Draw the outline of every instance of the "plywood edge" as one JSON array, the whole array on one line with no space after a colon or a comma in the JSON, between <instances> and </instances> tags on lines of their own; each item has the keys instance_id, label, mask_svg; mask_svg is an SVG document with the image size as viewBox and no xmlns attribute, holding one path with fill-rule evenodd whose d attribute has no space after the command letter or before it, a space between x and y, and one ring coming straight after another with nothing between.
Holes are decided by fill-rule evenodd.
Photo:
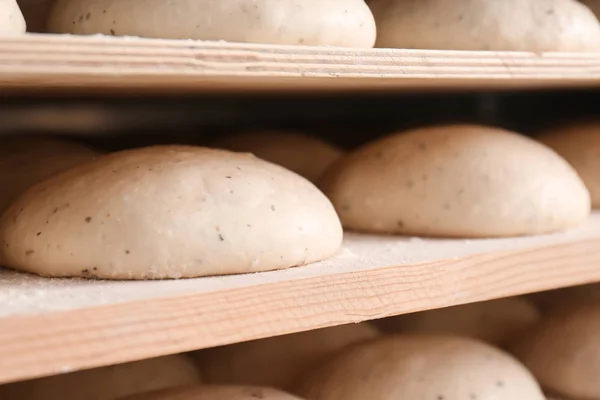
<instances>
[{"instance_id":1,"label":"plywood edge","mask_svg":"<svg viewBox=\"0 0 600 400\"><path fill-rule=\"evenodd\" d=\"M478 88L585 86L594 86L600 82L600 53L553 53L452 51L381 49L350 49L340 48L246 44L187 40L172 40L111 37L27 34L23 36L0 38L0 88L17 90L59 88L97 89L106 91L167 89L191 91L272 90L335 90L421 88Z\"/></svg>"},{"instance_id":2,"label":"plywood edge","mask_svg":"<svg viewBox=\"0 0 600 400\"><path fill-rule=\"evenodd\" d=\"M238 342L401 314L591 282L600 281L600 237L523 249L479 254L453 259L343 273L329 274L299 280L274 282L207 293L166 297L34 316L10 317L0 320L0 383L20 380Z\"/></svg>"}]
</instances>

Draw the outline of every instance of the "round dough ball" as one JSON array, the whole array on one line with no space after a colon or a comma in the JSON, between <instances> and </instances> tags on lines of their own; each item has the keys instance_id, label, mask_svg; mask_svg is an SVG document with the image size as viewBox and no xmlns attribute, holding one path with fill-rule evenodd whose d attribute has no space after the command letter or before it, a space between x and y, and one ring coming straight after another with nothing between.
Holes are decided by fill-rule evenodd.
<instances>
[{"instance_id":1,"label":"round dough ball","mask_svg":"<svg viewBox=\"0 0 600 400\"><path fill-rule=\"evenodd\" d=\"M447 336L411 335L397 335L383 338L377 341L357 346L343 353L309 375L300 386L298 394L312 400L361 400L368 399L387 400L410 399L454 400L465 399L490 400L546 400L540 388L528 370L511 356L494 347L471 339Z\"/></svg>"},{"instance_id":2,"label":"round dough ball","mask_svg":"<svg viewBox=\"0 0 600 400\"><path fill-rule=\"evenodd\" d=\"M193 386L169 389L130 396L121 400L254 400L258 399L269 400L302 400L293 395L269 388L252 387L244 386L210 386Z\"/></svg>"},{"instance_id":3,"label":"round dough ball","mask_svg":"<svg viewBox=\"0 0 600 400\"><path fill-rule=\"evenodd\" d=\"M538 326L515 345L514 352L534 374L543 386L553 393L557 393L569 398L595 400L600 399L600 380L598 380L598 370L600 370L600 308L600 301L588 304L562 309L546 317Z\"/></svg>"},{"instance_id":4,"label":"round dough ball","mask_svg":"<svg viewBox=\"0 0 600 400\"><path fill-rule=\"evenodd\" d=\"M376 30L373 15L363 0L331 0L327 1L311 0L201 0L58 0L50 14L49 29L54 33L95 34L100 33L109 35L180 39L223 40L234 42L360 47L371 48L375 42Z\"/></svg>"},{"instance_id":5,"label":"round dough ball","mask_svg":"<svg viewBox=\"0 0 600 400\"><path fill-rule=\"evenodd\" d=\"M538 140L550 147L563 157L573 166L585 183L590 193L593 208L600 208L600 122L589 122L564 126L541 135Z\"/></svg>"},{"instance_id":6,"label":"round dough ball","mask_svg":"<svg viewBox=\"0 0 600 400\"><path fill-rule=\"evenodd\" d=\"M584 304L597 301L600 301L600 284L590 284L565 288L543 292L535 293L528 295L528 298L544 313L550 313L559 309L580 304Z\"/></svg>"},{"instance_id":7,"label":"round dough ball","mask_svg":"<svg viewBox=\"0 0 600 400\"><path fill-rule=\"evenodd\" d=\"M204 350L196 353L203 375L207 382L218 383L234 383L276 387L286 389L290 389L296 384L299 377L334 354L351 345L379 337L379 333L374 327L367 324L352 324L263 339Z\"/></svg>"},{"instance_id":8,"label":"round dough ball","mask_svg":"<svg viewBox=\"0 0 600 400\"><path fill-rule=\"evenodd\" d=\"M338 147L320 139L299 133L287 132L247 132L219 139L213 143L214 147L219 147L234 151L249 152L267 161L280 165L297 173L314 182L338 159L343 155L343 150Z\"/></svg>"},{"instance_id":9,"label":"round dough ball","mask_svg":"<svg viewBox=\"0 0 600 400\"><path fill-rule=\"evenodd\" d=\"M143 392L198 383L200 382L200 376L193 362L189 357L182 355L174 355L82 371L0 386L0 399L5 400L112 400L117 398Z\"/></svg>"},{"instance_id":10,"label":"round dough ball","mask_svg":"<svg viewBox=\"0 0 600 400\"><path fill-rule=\"evenodd\" d=\"M413 0L374 0L369 3L377 24L377 40L376 47L461 50L530 51L534 52L553 51L596 51L600 49L600 24L592 12L576 0Z\"/></svg>"},{"instance_id":11,"label":"round dough ball","mask_svg":"<svg viewBox=\"0 0 600 400\"><path fill-rule=\"evenodd\" d=\"M342 158L325 174L321 187L333 202L345 228L369 232L458 237L496 237L546 233L575 227L587 219L590 213L590 196L582 181L570 165L550 149L526 137L497 128L472 125L452 125L417 129L379 139Z\"/></svg>"},{"instance_id":12,"label":"round dough ball","mask_svg":"<svg viewBox=\"0 0 600 400\"><path fill-rule=\"evenodd\" d=\"M50 276L75 276L111 279L151 279L193 277L274 270L310 263L332 256L340 248L343 234L339 220L331 203L315 186L303 178L283 168L246 154L189 146L157 146L109 154L43 181L26 192L7 210L0 222L0 254L5 265L14 269Z\"/></svg>"},{"instance_id":13,"label":"round dough ball","mask_svg":"<svg viewBox=\"0 0 600 400\"><path fill-rule=\"evenodd\" d=\"M495 344L504 344L519 336L529 328L539 321L540 316L538 311L532 303L526 299L514 297L451 307L409 314L377 321L377 325L387 332L421 333L436 334L454 334L478 339Z\"/></svg>"},{"instance_id":14,"label":"round dough ball","mask_svg":"<svg viewBox=\"0 0 600 400\"><path fill-rule=\"evenodd\" d=\"M0 0L0 36L19 34L26 33L26 25L25 20L16 0Z\"/></svg>"},{"instance_id":15,"label":"round dough ball","mask_svg":"<svg viewBox=\"0 0 600 400\"><path fill-rule=\"evenodd\" d=\"M45 138L25 137L20 136L0 138L0 188L0 213L6 209L20 194L33 185L51 176L68 169L78 164L92 160L98 153L83 145L66 141Z\"/></svg>"}]
</instances>

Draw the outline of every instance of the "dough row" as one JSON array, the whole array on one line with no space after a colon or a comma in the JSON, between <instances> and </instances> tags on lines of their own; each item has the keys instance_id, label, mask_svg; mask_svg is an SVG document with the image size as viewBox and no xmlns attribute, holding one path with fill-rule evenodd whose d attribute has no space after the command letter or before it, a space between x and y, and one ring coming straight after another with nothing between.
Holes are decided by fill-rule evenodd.
<instances>
[{"instance_id":1,"label":"dough row","mask_svg":"<svg viewBox=\"0 0 600 400\"><path fill-rule=\"evenodd\" d=\"M0 397L4 400L158 400L250 400L258 398L269 400L393 400L399 399L490 400L574 400L579 399L600 400L600 386L596 378L596 366L600 361L600 343L597 332L600 321L599 284L524 297L515 297L399 316L371 322L340 326L224 346L182 354L117 365L0 386Z\"/></svg>"},{"instance_id":2,"label":"dough row","mask_svg":"<svg viewBox=\"0 0 600 400\"><path fill-rule=\"evenodd\" d=\"M219 139L208 145L231 150L194 146L153 146L104 154L83 145L50 139L17 137L5 140L0 151L0 184L5 188L0 199L0 264L14 269L54 277L80 277L106 279L149 279L184 278L277 270L317 262L333 256L342 248L343 229L369 233L464 238L504 237L550 233L579 227L589 216L592 202L598 204L598 156L600 142L588 139L597 125L587 124L579 128L572 126L543 135L540 139L554 147L556 151L538 141L502 129L475 125L454 125L419 128L382 137L348 153L340 147L300 133L250 132Z\"/></svg>"},{"instance_id":3,"label":"dough row","mask_svg":"<svg viewBox=\"0 0 600 400\"><path fill-rule=\"evenodd\" d=\"M368 5L362 0L202 0L21 0L32 31L83 35L100 34L116 36L136 36L152 38L214 40L219 41L363 48L377 47L396 48L462 50L561 51L598 51L600 47L600 24L593 12L600 8L596 1L586 0L584 4L576 0L368 0ZM16 0L1 0L0 5L0 33L21 33L25 31L24 20L18 9Z\"/></svg>"}]
</instances>

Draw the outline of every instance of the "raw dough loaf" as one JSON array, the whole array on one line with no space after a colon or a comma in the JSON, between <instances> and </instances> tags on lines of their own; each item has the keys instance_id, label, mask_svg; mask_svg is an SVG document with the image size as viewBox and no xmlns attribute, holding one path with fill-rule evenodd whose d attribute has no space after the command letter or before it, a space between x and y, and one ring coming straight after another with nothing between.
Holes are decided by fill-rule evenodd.
<instances>
[{"instance_id":1,"label":"raw dough loaf","mask_svg":"<svg viewBox=\"0 0 600 400\"><path fill-rule=\"evenodd\" d=\"M600 369L600 301L589 304L563 309L547 317L530 333L515 345L514 352L534 374L543 386L553 393L557 393L568 398L596 400L600 398L600 381L597 374Z\"/></svg>"},{"instance_id":2,"label":"raw dough loaf","mask_svg":"<svg viewBox=\"0 0 600 400\"><path fill-rule=\"evenodd\" d=\"M264 271L287 268L324 259L336 253L342 244L342 229L334 208L324 195L309 181L283 168L246 154L189 146L158 146L119 152L104 156L46 180L28 190L7 210L0 222L0 255L5 266L46 276L75 276L114 279L153 279L191 277Z\"/></svg>"},{"instance_id":3,"label":"raw dough loaf","mask_svg":"<svg viewBox=\"0 0 600 400\"><path fill-rule=\"evenodd\" d=\"M51 176L84 162L92 160L98 153L83 145L71 142L43 138L25 137L8 137L0 139L0 189L0 214L4 211L15 198L31 186Z\"/></svg>"},{"instance_id":4,"label":"raw dough loaf","mask_svg":"<svg viewBox=\"0 0 600 400\"><path fill-rule=\"evenodd\" d=\"M323 140L299 133L289 132L260 132L247 132L223 138L213 142L214 146L234 151L249 152L267 161L280 165L297 173L314 182L344 153L342 149Z\"/></svg>"},{"instance_id":5,"label":"raw dough loaf","mask_svg":"<svg viewBox=\"0 0 600 400\"><path fill-rule=\"evenodd\" d=\"M369 2L377 23L377 47L458 50L494 50L543 52L544 51L596 51L600 49L600 24L594 15L587 7L575 0L384 0L374 0Z\"/></svg>"},{"instance_id":6,"label":"raw dough loaf","mask_svg":"<svg viewBox=\"0 0 600 400\"><path fill-rule=\"evenodd\" d=\"M220 383L234 383L275 387L286 389L291 389L297 382L298 378L309 370L341 350L351 345L378 337L379 333L375 328L367 324L352 324L287 335L214 348L201 351L196 353L203 375L207 382Z\"/></svg>"},{"instance_id":7,"label":"raw dough loaf","mask_svg":"<svg viewBox=\"0 0 600 400\"><path fill-rule=\"evenodd\" d=\"M600 122L589 122L564 126L545 133L537 138L543 143L549 146L568 161L575 169L581 177L586 185L590 193L593 208L600 208Z\"/></svg>"},{"instance_id":8,"label":"raw dough loaf","mask_svg":"<svg viewBox=\"0 0 600 400\"><path fill-rule=\"evenodd\" d=\"M589 194L582 181L570 165L550 149L528 138L496 128L472 125L453 125L423 128L382 138L357 150L340 160L325 174L321 187L334 203L345 228L370 232L462 237L490 237L538 234L573 228L586 220L590 212Z\"/></svg>"},{"instance_id":9,"label":"raw dough loaf","mask_svg":"<svg viewBox=\"0 0 600 400\"><path fill-rule=\"evenodd\" d=\"M19 34L25 33L26 29L26 25L25 20L16 0L0 0L0 36Z\"/></svg>"},{"instance_id":10,"label":"raw dough loaf","mask_svg":"<svg viewBox=\"0 0 600 400\"><path fill-rule=\"evenodd\" d=\"M253 0L107 0L57 0L49 19L49 30L58 33L89 34L101 33L109 35L180 39L225 40L232 42L242 42L360 47L374 47L376 32L373 16L363 0Z\"/></svg>"},{"instance_id":11,"label":"raw dough loaf","mask_svg":"<svg viewBox=\"0 0 600 400\"><path fill-rule=\"evenodd\" d=\"M495 300L475 303L416 313L385 319L377 321L377 325L387 332L421 333L436 334L454 334L478 339L495 344L504 344L519 336L538 321L540 316L538 311L530 301L522 298L506 298Z\"/></svg>"},{"instance_id":12,"label":"raw dough loaf","mask_svg":"<svg viewBox=\"0 0 600 400\"><path fill-rule=\"evenodd\" d=\"M300 386L297 394L312 400L356 400L375 399L379 400L420 399L444 400L465 399L490 400L546 400L540 388L528 370L511 356L489 345L471 339L447 336L411 335L397 335L354 347L340 355L310 374Z\"/></svg>"},{"instance_id":13,"label":"raw dough loaf","mask_svg":"<svg viewBox=\"0 0 600 400\"><path fill-rule=\"evenodd\" d=\"M0 386L0 399L5 400L112 400L117 398L143 392L199 383L200 376L192 360L183 355L175 355L77 372Z\"/></svg>"},{"instance_id":14,"label":"raw dough loaf","mask_svg":"<svg viewBox=\"0 0 600 400\"><path fill-rule=\"evenodd\" d=\"M259 399L266 400L301 400L300 398L274 389L267 388L240 386L202 386L175 388L131 396L121 400L255 400Z\"/></svg>"}]
</instances>

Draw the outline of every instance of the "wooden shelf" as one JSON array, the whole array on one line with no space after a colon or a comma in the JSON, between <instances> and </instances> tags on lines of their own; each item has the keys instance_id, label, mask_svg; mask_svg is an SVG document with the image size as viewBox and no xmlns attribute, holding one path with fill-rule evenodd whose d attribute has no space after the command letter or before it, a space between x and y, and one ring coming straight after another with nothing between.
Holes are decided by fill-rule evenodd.
<instances>
[{"instance_id":1,"label":"wooden shelf","mask_svg":"<svg viewBox=\"0 0 600 400\"><path fill-rule=\"evenodd\" d=\"M569 232L533 237L475 240L445 240L347 234L340 254L329 260L307 266L266 273L172 281L115 282L74 279L50 279L4 270L0 270L0 383L54 374L202 348L405 313L591 282L600 280L600 213L595 213L582 228Z\"/></svg>"},{"instance_id":2,"label":"wooden shelf","mask_svg":"<svg viewBox=\"0 0 600 400\"><path fill-rule=\"evenodd\" d=\"M430 89L473 89L546 88L596 86L600 83L600 53L563 53L485 52L375 49L365 50L338 48L241 44L184 40L167 40L111 37L28 34L20 37L0 38L0 87L5 95L11 93L60 91L107 92L111 93L176 92L195 93L213 91L316 91Z\"/></svg>"}]
</instances>

